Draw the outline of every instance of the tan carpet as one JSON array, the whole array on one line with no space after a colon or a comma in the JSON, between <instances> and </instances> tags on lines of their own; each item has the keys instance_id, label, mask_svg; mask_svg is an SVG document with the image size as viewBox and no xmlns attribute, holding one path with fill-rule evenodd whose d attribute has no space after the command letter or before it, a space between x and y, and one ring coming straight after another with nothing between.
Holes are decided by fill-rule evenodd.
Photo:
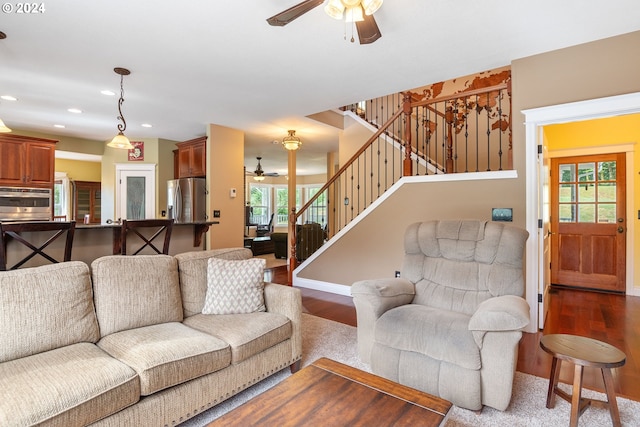
<instances>
[{"instance_id":1,"label":"tan carpet","mask_svg":"<svg viewBox=\"0 0 640 427\"><path fill-rule=\"evenodd\" d=\"M485 407L479 416L474 412L454 407L444 427L563 427L569 425L570 404L559 398L556 399L556 407L550 410L545 407L548 380L530 375L516 372L513 396L511 404L504 412ZM322 357L327 357L370 372L368 367L358 360L356 346L356 328L307 314L303 314L303 367ZM285 369L244 391L238 395L180 425L182 427L200 427L266 390L291 375L289 370ZM640 426L640 402L619 398L617 400L623 426ZM580 417L579 426L612 426L608 410L590 407ZM586 390L582 396L604 399L604 394ZM569 385L561 385L565 390L570 391Z\"/></svg>"}]
</instances>

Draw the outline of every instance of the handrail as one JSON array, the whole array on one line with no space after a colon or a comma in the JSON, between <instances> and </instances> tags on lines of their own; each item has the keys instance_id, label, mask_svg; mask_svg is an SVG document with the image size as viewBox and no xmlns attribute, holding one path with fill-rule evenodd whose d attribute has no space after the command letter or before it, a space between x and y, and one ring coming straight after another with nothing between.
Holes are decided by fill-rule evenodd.
<instances>
[{"instance_id":1,"label":"handrail","mask_svg":"<svg viewBox=\"0 0 640 427\"><path fill-rule=\"evenodd\" d=\"M294 222L296 222L303 212L309 208L317 198L335 182L341 174L349 168L357 159L377 138L381 136L384 131L404 112L400 108L384 125L380 127L346 163L333 175L321 189L317 191L315 195L294 215Z\"/></svg>"},{"instance_id":2,"label":"handrail","mask_svg":"<svg viewBox=\"0 0 640 427\"><path fill-rule=\"evenodd\" d=\"M468 97L476 95L485 94L506 89L508 89L508 83L502 83L497 85L477 89L466 91L458 92L454 94L440 97L413 102L411 102L411 107L414 108L436 103L443 102L455 99L459 99L464 97Z\"/></svg>"}]
</instances>

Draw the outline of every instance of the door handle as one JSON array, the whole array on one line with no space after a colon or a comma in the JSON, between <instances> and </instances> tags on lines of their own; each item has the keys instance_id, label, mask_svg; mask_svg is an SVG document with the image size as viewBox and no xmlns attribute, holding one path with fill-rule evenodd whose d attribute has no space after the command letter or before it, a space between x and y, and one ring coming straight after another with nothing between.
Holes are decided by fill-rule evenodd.
<instances>
[{"instance_id":1,"label":"door handle","mask_svg":"<svg viewBox=\"0 0 640 427\"><path fill-rule=\"evenodd\" d=\"M617 229L618 234L619 233L623 233L624 232L624 228L621 226L620 225Z\"/></svg>"}]
</instances>

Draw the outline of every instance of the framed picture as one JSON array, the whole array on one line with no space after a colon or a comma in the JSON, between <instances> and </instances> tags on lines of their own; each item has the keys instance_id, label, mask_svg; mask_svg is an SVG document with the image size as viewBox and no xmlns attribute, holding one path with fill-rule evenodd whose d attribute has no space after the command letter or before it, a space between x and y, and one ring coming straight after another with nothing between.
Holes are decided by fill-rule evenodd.
<instances>
[{"instance_id":1,"label":"framed picture","mask_svg":"<svg viewBox=\"0 0 640 427\"><path fill-rule=\"evenodd\" d=\"M128 161L143 161L144 159L144 142L142 141L131 141L133 148L128 150Z\"/></svg>"}]
</instances>

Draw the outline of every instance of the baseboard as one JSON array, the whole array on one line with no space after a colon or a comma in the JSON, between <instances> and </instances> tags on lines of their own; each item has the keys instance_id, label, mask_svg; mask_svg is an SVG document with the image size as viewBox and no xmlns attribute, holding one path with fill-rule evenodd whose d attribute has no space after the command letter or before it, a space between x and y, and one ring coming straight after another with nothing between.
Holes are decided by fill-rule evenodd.
<instances>
[{"instance_id":1,"label":"baseboard","mask_svg":"<svg viewBox=\"0 0 640 427\"><path fill-rule=\"evenodd\" d=\"M345 296L351 296L351 287L345 285L325 282L311 279L307 279L293 276L293 286L322 291Z\"/></svg>"}]
</instances>

